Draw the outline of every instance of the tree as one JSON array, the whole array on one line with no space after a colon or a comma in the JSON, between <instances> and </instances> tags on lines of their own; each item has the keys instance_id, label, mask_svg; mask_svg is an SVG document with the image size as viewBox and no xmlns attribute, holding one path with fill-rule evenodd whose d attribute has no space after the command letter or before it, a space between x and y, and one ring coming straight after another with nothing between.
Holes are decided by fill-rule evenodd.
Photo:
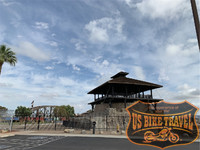
<instances>
[{"instance_id":1,"label":"tree","mask_svg":"<svg viewBox=\"0 0 200 150\"><path fill-rule=\"evenodd\" d=\"M0 111L7 111L8 109L6 107L0 106Z\"/></svg>"},{"instance_id":2,"label":"tree","mask_svg":"<svg viewBox=\"0 0 200 150\"><path fill-rule=\"evenodd\" d=\"M6 107L0 106L0 118L4 115L5 115L8 109Z\"/></svg>"},{"instance_id":3,"label":"tree","mask_svg":"<svg viewBox=\"0 0 200 150\"><path fill-rule=\"evenodd\" d=\"M20 117L22 117L24 119L26 117L30 117L32 113L31 109L29 108L27 108L23 106L18 106L16 110L15 111L15 116Z\"/></svg>"},{"instance_id":4,"label":"tree","mask_svg":"<svg viewBox=\"0 0 200 150\"><path fill-rule=\"evenodd\" d=\"M67 118L72 117L76 114L74 112L74 107L73 107L69 105L65 106L67 105L60 105L62 106L57 106L55 107L53 112L55 117L66 117Z\"/></svg>"},{"instance_id":5,"label":"tree","mask_svg":"<svg viewBox=\"0 0 200 150\"><path fill-rule=\"evenodd\" d=\"M17 59L14 52L13 51L12 52L10 48L6 48L6 46L5 45L1 45L0 48L0 75L1 73L2 67L5 62L9 63L11 66L15 66L16 62L17 64Z\"/></svg>"},{"instance_id":6,"label":"tree","mask_svg":"<svg viewBox=\"0 0 200 150\"><path fill-rule=\"evenodd\" d=\"M69 105L65 106L63 105L68 113L69 117L73 117L75 114L74 107L73 107Z\"/></svg>"}]
</instances>

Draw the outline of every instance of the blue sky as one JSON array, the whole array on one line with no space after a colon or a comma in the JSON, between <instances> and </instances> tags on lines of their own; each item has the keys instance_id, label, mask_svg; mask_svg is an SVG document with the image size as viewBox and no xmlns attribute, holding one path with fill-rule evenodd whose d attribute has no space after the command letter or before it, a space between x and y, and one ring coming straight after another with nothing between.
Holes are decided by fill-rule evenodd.
<instances>
[{"instance_id":1,"label":"blue sky","mask_svg":"<svg viewBox=\"0 0 200 150\"><path fill-rule=\"evenodd\" d=\"M164 87L154 91L155 98L162 98L167 101L179 102L186 100L200 107L199 102L200 95L199 82L200 69L199 57L199 53L191 8L190 1L186 0L113 0L36 0L32 1L28 0L0 0L0 44L5 44L16 52L18 60L16 67L12 67L8 64L4 64L0 78L0 101L1 105L13 110L20 105L29 107L34 99L36 105L71 105L75 107L76 113L81 113L91 108L87 103L93 101L93 96L86 93L106 81L113 75L120 71L124 71L129 72L128 77L147 81L163 85ZM198 0L197 5L199 11L200 2Z\"/></svg>"}]
</instances>

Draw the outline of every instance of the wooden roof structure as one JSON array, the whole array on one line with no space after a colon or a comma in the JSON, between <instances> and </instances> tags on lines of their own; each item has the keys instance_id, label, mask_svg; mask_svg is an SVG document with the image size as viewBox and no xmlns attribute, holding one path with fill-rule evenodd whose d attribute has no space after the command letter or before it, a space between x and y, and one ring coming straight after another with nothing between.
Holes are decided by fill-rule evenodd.
<instances>
[{"instance_id":1,"label":"wooden roof structure","mask_svg":"<svg viewBox=\"0 0 200 150\"><path fill-rule=\"evenodd\" d=\"M160 85L144 81L134 79L125 77L129 74L126 72L120 72L115 75L111 77L112 79L108 81L97 87L89 92L87 93L90 94L94 94L94 101L89 103L92 107L92 110L94 110L94 105L100 104L103 103L108 103L111 109L112 105L112 103L124 103L124 107L126 108L127 103L131 103L136 101L139 100L146 102L157 102L163 100L161 99L155 99L153 98L152 89L160 88L164 86ZM150 94L145 93L146 91L150 91Z\"/></svg>"},{"instance_id":2,"label":"wooden roof structure","mask_svg":"<svg viewBox=\"0 0 200 150\"><path fill-rule=\"evenodd\" d=\"M113 91L111 90L109 90L111 86L114 87L115 91L115 92L120 93L126 88L126 92L128 95L134 92L135 93L143 92L154 89L163 87L164 86L160 85L144 81L134 79L130 78L128 78L125 76L129 74L126 72L120 72L115 75L111 77L112 79L108 81L97 87L89 92L87 93L90 94L108 94Z\"/></svg>"}]
</instances>

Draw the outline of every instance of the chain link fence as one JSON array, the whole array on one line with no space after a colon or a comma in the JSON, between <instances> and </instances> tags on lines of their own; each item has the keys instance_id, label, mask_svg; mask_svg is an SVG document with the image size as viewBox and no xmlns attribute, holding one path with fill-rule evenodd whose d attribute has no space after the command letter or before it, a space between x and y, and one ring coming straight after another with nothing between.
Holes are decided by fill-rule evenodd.
<instances>
[{"instance_id":1,"label":"chain link fence","mask_svg":"<svg viewBox=\"0 0 200 150\"><path fill-rule=\"evenodd\" d=\"M6 132L12 129L13 118L14 114L14 110L1 110L0 113L0 132Z\"/></svg>"}]
</instances>

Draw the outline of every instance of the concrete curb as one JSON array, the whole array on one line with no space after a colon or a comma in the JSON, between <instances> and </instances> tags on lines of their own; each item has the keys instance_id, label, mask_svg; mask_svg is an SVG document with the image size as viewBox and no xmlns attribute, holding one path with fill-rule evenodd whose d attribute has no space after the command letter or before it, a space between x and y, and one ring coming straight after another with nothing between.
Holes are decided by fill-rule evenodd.
<instances>
[{"instance_id":1,"label":"concrete curb","mask_svg":"<svg viewBox=\"0 0 200 150\"><path fill-rule=\"evenodd\" d=\"M11 133L7 134L4 134L0 135L0 138L10 137L11 136L15 136L15 134L9 134Z\"/></svg>"},{"instance_id":2,"label":"concrete curb","mask_svg":"<svg viewBox=\"0 0 200 150\"><path fill-rule=\"evenodd\" d=\"M2 138L18 135L27 135L42 136L56 136L71 137L92 137L107 138L116 138L127 139L127 137L123 135L98 135L94 134L96 135L90 134L75 134L59 133L40 133L32 131L24 131L24 132L8 133L4 134L0 134L0 138ZM194 142L200 142L200 139L198 139ZM135 137L138 138L140 137Z\"/></svg>"},{"instance_id":3,"label":"concrete curb","mask_svg":"<svg viewBox=\"0 0 200 150\"><path fill-rule=\"evenodd\" d=\"M26 134L28 133L18 133L15 135L41 135L45 136L43 135L48 136L57 136L72 137L94 137L109 138L127 138L126 136L120 135L100 135L86 134L74 134L60 133L61 134L53 133L35 133L34 132L30 133Z\"/></svg>"}]
</instances>

